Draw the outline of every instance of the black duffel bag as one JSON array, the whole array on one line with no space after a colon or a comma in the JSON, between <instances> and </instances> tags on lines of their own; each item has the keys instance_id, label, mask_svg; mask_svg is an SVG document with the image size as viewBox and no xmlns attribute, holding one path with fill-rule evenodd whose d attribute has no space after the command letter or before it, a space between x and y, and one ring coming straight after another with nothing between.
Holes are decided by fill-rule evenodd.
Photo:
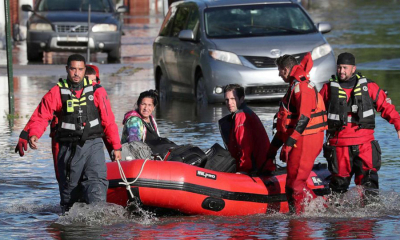
<instances>
[{"instance_id":1,"label":"black duffel bag","mask_svg":"<svg viewBox=\"0 0 400 240\"><path fill-rule=\"evenodd\" d=\"M231 155L229 151L225 149L217 143L210 148L210 149L206 151L207 158L208 158L206 163L205 165L205 169L213 170L222 172L235 173L236 171L236 161Z\"/></svg>"},{"instance_id":2,"label":"black duffel bag","mask_svg":"<svg viewBox=\"0 0 400 240\"><path fill-rule=\"evenodd\" d=\"M207 160L207 156L199 147L188 144L189 145L182 145L178 146L171 150L171 152L169 156L168 157L167 161L177 161L185 163L191 165L200 167L204 167L206 163Z\"/></svg>"},{"instance_id":3,"label":"black duffel bag","mask_svg":"<svg viewBox=\"0 0 400 240\"><path fill-rule=\"evenodd\" d=\"M153 154L158 154L163 159L171 148L175 148L179 146L167 138L163 138L159 137L158 139L148 140L145 141L148 146L150 147Z\"/></svg>"}]
</instances>

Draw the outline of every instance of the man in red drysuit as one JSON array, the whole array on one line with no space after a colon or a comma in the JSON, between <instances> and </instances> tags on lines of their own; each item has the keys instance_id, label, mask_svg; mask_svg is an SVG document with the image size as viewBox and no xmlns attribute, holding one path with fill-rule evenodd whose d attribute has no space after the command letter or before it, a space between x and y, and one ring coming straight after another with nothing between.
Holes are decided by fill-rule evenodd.
<instances>
[{"instance_id":1,"label":"man in red drysuit","mask_svg":"<svg viewBox=\"0 0 400 240\"><path fill-rule=\"evenodd\" d=\"M219 126L223 140L232 157L236 159L236 171L238 172L247 173L259 171L260 173L264 170L270 172L275 170L275 165L272 159L266 163L262 170L261 168L265 161L268 148L270 144L268 136L262 123L256 114L245 104L244 100L245 96L243 87L237 84L229 84L224 89L225 102L230 114L219 120Z\"/></svg>"},{"instance_id":2,"label":"man in red drysuit","mask_svg":"<svg viewBox=\"0 0 400 240\"><path fill-rule=\"evenodd\" d=\"M106 91L99 85L85 78L85 58L77 53L68 57L66 69L68 75L67 79L61 80L43 97L39 105L29 120L29 130L24 134L28 136L28 143L32 149L37 149L37 142L44 132L49 122L56 115L59 122L57 126L56 140L59 144L59 151L57 163L59 178L60 204L64 213L77 201L83 199L86 203L101 202L106 201L106 195L108 184L102 138L103 134L114 150L115 160L121 160L121 147L118 130ZM18 152L22 153L26 146L18 144Z\"/></svg>"},{"instance_id":3,"label":"man in red drysuit","mask_svg":"<svg viewBox=\"0 0 400 240\"><path fill-rule=\"evenodd\" d=\"M59 178L57 167L57 160L59 149L59 145L55 138L57 129L58 119L55 115L50 124L50 134L52 147L52 151L54 167L56 178L58 182ZM31 124L30 120L26 125L21 133L20 132L19 140L14 151L19 153L21 157L24 156L24 150L27 150L28 141L28 137L27 133ZM96 83L100 84L99 71L98 66L86 64L86 69L86 74L85 72L86 77ZM108 151L111 157L112 147L105 137L103 137L103 140L106 145Z\"/></svg>"},{"instance_id":4,"label":"man in red drysuit","mask_svg":"<svg viewBox=\"0 0 400 240\"><path fill-rule=\"evenodd\" d=\"M268 152L268 159L274 159L278 149L282 146L280 158L282 161L287 163L286 193L288 200L290 212L301 213L304 209L304 203L310 199L316 197L312 190L308 188L306 182L312 170L316 158L322 149L324 134L326 127L326 114L324 104L318 92L313 84L309 79L309 73L313 64L309 52L298 66L295 57L288 55L280 56L276 61L278 68L280 77L286 82L290 84L288 91L281 101L279 112L277 114L277 131L271 143L271 146Z\"/></svg>"},{"instance_id":5,"label":"man in red drysuit","mask_svg":"<svg viewBox=\"0 0 400 240\"><path fill-rule=\"evenodd\" d=\"M381 112L381 116L394 126L400 139L400 116L388 99L384 91L374 82L365 77L360 73L356 73L355 58L353 54L345 52L339 55L337 61L337 74L333 76L329 83L325 84L320 91L327 108L328 114L328 119L327 144L324 145L324 156L327 159L329 168L332 174L330 187L334 193L345 193L348 189L352 176L355 175L355 184L365 187L365 194L361 195L368 201L368 198L377 196L379 185L377 173L381 165L381 150L378 142L374 139L375 117L374 110Z\"/></svg>"}]
</instances>

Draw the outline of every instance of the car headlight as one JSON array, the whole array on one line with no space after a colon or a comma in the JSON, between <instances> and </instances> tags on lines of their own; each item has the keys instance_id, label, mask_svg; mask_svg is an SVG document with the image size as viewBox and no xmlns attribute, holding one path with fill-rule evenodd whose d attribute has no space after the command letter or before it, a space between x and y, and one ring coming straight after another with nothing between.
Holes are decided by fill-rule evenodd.
<instances>
[{"instance_id":1,"label":"car headlight","mask_svg":"<svg viewBox=\"0 0 400 240\"><path fill-rule=\"evenodd\" d=\"M111 24L97 24L92 27L92 32L108 32L117 31L117 25Z\"/></svg>"},{"instance_id":2,"label":"car headlight","mask_svg":"<svg viewBox=\"0 0 400 240\"><path fill-rule=\"evenodd\" d=\"M32 23L31 25L30 23L30 28L29 28L30 30L43 31L52 31L52 27L51 24L45 23Z\"/></svg>"},{"instance_id":3,"label":"car headlight","mask_svg":"<svg viewBox=\"0 0 400 240\"><path fill-rule=\"evenodd\" d=\"M313 49L312 54L312 59L315 60L320 58L330 53L332 50L331 46L327 43L325 44L320 46Z\"/></svg>"},{"instance_id":4,"label":"car headlight","mask_svg":"<svg viewBox=\"0 0 400 240\"><path fill-rule=\"evenodd\" d=\"M242 64L239 58L236 54L229 52L214 50L209 50L209 55L216 60L217 60L234 64L242 65Z\"/></svg>"}]
</instances>

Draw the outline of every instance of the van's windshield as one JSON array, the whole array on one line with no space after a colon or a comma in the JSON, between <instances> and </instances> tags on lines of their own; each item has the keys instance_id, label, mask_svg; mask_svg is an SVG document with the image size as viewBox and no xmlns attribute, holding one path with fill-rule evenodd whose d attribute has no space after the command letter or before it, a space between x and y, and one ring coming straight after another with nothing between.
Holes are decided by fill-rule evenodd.
<instances>
[{"instance_id":1,"label":"van's windshield","mask_svg":"<svg viewBox=\"0 0 400 240\"><path fill-rule=\"evenodd\" d=\"M305 34L314 32L318 32L310 18L305 13L297 4L264 4L260 5L244 5L229 7L218 7L205 9L205 24L207 36L211 38L236 38L262 36L273 36L284 35Z\"/></svg>"},{"instance_id":2,"label":"van's windshield","mask_svg":"<svg viewBox=\"0 0 400 240\"><path fill-rule=\"evenodd\" d=\"M38 4L35 11L80 11L87 12L90 4L91 8L91 11L96 12L112 12L113 10L109 0L41 0Z\"/></svg>"}]
</instances>

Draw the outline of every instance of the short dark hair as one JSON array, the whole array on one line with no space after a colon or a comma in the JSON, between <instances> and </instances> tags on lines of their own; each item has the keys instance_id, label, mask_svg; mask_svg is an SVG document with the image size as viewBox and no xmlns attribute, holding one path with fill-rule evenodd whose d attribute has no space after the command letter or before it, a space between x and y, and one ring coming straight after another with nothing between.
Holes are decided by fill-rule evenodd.
<instances>
[{"instance_id":1,"label":"short dark hair","mask_svg":"<svg viewBox=\"0 0 400 240\"><path fill-rule=\"evenodd\" d=\"M237 84L229 84L225 86L224 91L224 95L227 93L225 92L234 91L236 92L236 96L240 99L245 96L244 88L241 85Z\"/></svg>"},{"instance_id":2,"label":"short dark hair","mask_svg":"<svg viewBox=\"0 0 400 240\"><path fill-rule=\"evenodd\" d=\"M284 54L286 55L281 56L275 60L275 63L278 68L288 68L290 70L296 65L298 64L297 60L291 55L290 55Z\"/></svg>"},{"instance_id":3,"label":"short dark hair","mask_svg":"<svg viewBox=\"0 0 400 240\"><path fill-rule=\"evenodd\" d=\"M150 90L140 93L139 97L136 103L137 107L139 106L144 98L151 98L153 101L153 105L156 106L158 105L158 94L157 90L154 90L150 89Z\"/></svg>"},{"instance_id":4,"label":"short dark hair","mask_svg":"<svg viewBox=\"0 0 400 240\"><path fill-rule=\"evenodd\" d=\"M85 66L86 65L86 61L84 57L82 55L78 54L73 54L69 56L67 62L67 66L70 66L72 61L80 61L84 62Z\"/></svg>"},{"instance_id":5,"label":"short dark hair","mask_svg":"<svg viewBox=\"0 0 400 240\"><path fill-rule=\"evenodd\" d=\"M85 75L96 75L96 73L95 69L94 69L90 66L86 65L86 70Z\"/></svg>"}]
</instances>

